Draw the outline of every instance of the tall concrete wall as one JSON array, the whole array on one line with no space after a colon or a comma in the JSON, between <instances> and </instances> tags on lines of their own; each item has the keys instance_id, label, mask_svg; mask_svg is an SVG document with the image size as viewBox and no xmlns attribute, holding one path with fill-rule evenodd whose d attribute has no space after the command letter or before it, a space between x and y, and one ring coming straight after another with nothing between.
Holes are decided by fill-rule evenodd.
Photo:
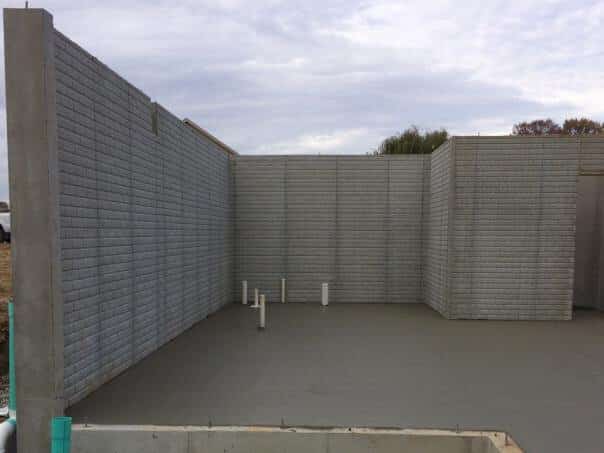
<instances>
[{"instance_id":1,"label":"tall concrete wall","mask_svg":"<svg viewBox=\"0 0 604 453\"><path fill-rule=\"evenodd\" d=\"M287 299L291 302L316 302L320 300L321 282L330 282L330 302L363 303L391 303L421 302L422 248L425 187L430 165L430 156L402 156L380 157L356 156L239 156L236 161L237 282L247 280L251 298L253 288L258 287L271 302L280 301L280 278L287 278Z\"/></svg>"},{"instance_id":2,"label":"tall concrete wall","mask_svg":"<svg viewBox=\"0 0 604 453\"><path fill-rule=\"evenodd\" d=\"M581 173L596 174L604 170L604 138L518 137L457 137L455 141L455 205L452 213L453 241L449 246L454 257L451 269L451 285L450 318L523 319L570 319L572 315L575 237L577 177Z\"/></svg>"},{"instance_id":3,"label":"tall concrete wall","mask_svg":"<svg viewBox=\"0 0 604 453\"><path fill-rule=\"evenodd\" d=\"M50 418L69 406L233 299L234 233L232 151L204 131L181 121L53 28L52 16L42 10L5 10L8 138L11 204L13 209L13 254L16 319L17 405L19 409L19 448L23 451L48 451Z\"/></svg>"},{"instance_id":4,"label":"tall concrete wall","mask_svg":"<svg viewBox=\"0 0 604 453\"><path fill-rule=\"evenodd\" d=\"M67 405L75 402L214 311L232 300L233 231L229 156L213 142L201 136L85 51L59 33L55 32L60 201L60 237L64 315L64 353L65 367L64 396Z\"/></svg>"}]
</instances>

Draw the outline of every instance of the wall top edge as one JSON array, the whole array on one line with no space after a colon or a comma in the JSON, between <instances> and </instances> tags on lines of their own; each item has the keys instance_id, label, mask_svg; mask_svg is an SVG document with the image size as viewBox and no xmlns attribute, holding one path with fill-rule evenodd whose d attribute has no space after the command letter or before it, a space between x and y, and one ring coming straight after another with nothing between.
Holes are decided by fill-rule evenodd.
<instances>
[{"instance_id":1,"label":"wall top edge","mask_svg":"<svg viewBox=\"0 0 604 453\"><path fill-rule=\"evenodd\" d=\"M239 153L216 137L209 132L205 129L198 125L193 121L187 118L182 120L184 124L190 127L193 131L202 136L208 139L217 145L226 153L232 156L239 156Z\"/></svg>"},{"instance_id":2,"label":"wall top edge","mask_svg":"<svg viewBox=\"0 0 604 453\"><path fill-rule=\"evenodd\" d=\"M499 135L486 135L476 136L468 135L452 136L449 141L453 139L460 140L467 140L486 141L491 140L514 141L522 141L527 140L540 141L548 141L571 142L590 140L593 141L604 141L604 134L600 135L580 135L576 136L554 135L530 136Z\"/></svg>"},{"instance_id":3,"label":"wall top edge","mask_svg":"<svg viewBox=\"0 0 604 453\"><path fill-rule=\"evenodd\" d=\"M310 154L240 154L236 157L239 159L258 159L291 160L311 160L315 159L328 160L346 159L369 160L395 160L418 159L425 159L429 158L431 154L404 154L384 155L374 156L376 155L353 154L326 154L322 155Z\"/></svg>"}]
</instances>

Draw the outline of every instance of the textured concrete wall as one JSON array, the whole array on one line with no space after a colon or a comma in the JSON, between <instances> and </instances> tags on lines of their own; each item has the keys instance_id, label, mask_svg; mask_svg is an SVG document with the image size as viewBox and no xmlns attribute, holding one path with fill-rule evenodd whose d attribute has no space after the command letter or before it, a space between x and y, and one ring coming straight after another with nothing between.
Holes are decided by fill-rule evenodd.
<instances>
[{"instance_id":1,"label":"textured concrete wall","mask_svg":"<svg viewBox=\"0 0 604 453\"><path fill-rule=\"evenodd\" d=\"M291 302L319 302L321 282L330 282L330 302L387 303L420 302L422 298L421 286L424 192L431 156L396 156L388 157L348 156L240 156L236 161L237 284L247 279L250 296L256 286L273 302L280 300L280 278L287 278L287 299Z\"/></svg>"},{"instance_id":2,"label":"textured concrete wall","mask_svg":"<svg viewBox=\"0 0 604 453\"><path fill-rule=\"evenodd\" d=\"M452 148L452 141L448 141L432 153L430 171L429 186L425 196L428 201L428 207L426 219L427 238L425 238L423 288L423 301L447 318L449 315L449 297L448 293L449 277L448 249L449 231L449 200L451 185L451 173L450 164Z\"/></svg>"},{"instance_id":3,"label":"textured concrete wall","mask_svg":"<svg viewBox=\"0 0 604 453\"><path fill-rule=\"evenodd\" d=\"M468 137L455 139L455 205L453 214L454 242L453 250L454 260L451 270L452 294L450 317L456 318L521 319L570 319L572 315L575 238L577 176L580 171L598 172L604 170L604 138L585 139L552 137L543 138L525 137Z\"/></svg>"},{"instance_id":4,"label":"textured concrete wall","mask_svg":"<svg viewBox=\"0 0 604 453\"><path fill-rule=\"evenodd\" d=\"M198 134L74 43L56 31L55 38L60 195L60 237L64 315L64 396L68 405L80 399L198 321L232 300L233 234L230 157L214 143Z\"/></svg>"}]
</instances>

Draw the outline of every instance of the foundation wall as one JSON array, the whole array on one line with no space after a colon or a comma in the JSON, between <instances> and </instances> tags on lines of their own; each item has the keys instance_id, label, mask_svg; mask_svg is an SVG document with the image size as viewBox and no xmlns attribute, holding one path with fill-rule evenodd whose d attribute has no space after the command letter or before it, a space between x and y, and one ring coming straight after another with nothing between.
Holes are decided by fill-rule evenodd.
<instances>
[{"instance_id":1,"label":"foundation wall","mask_svg":"<svg viewBox=\"0 0 604 453\"><path fill-rule=\"evenodd\" d=\"M87 52L54 29L51 15L41 9L5 10L5 45L7 60L7 105L11 204L13 208L13 250L16 326L17 405L19 409L19 446L25 451L49 451L49 420L202 319L233 300L234 236L232 152L206 133L179 120Z\"/></svg>"},{"instance_id":2,"label":"foundation wall","mask_svg":"<svg viewBox=\"0 0 604 453\"><path fill-rule=\"evenodd\" d=\"M280 278L287 278L287 301L292 302L320 302L321 282L329 282L329 302L360 303L416 303L422 301L422 253L426 181L429 176L430 156L426 155L376 157L370 156L240 156L236 160L237 284L247 279L250 299L255 288L266 294L268 302L280 302Z\"/></svg>"},{"instance_id":3,"label":"foundation wall","mask_svg":"<svg viewBox=\"0 0 604 453\"><path fill-rule=\"evenodd\" d=\"M455 203L452 214L453 243L449 250L452 254L450 318L462 318L555 320L570 319L572 315L575 262L575 247L577 184L578 174L599 174L604 170L604 137L457 137L455 141Z\"/></svg>"},{"instance_id":4,"label":"foundation wall","mask_svg":"<svg viewBox=\"0 0 604 453\"><path fill-rule=\"evenodd\" d=\"M252 453L257 452L276 453L285 451L293 453L389 453L394 451L403 453L523 453L509 436L500 432L458 431L407 429L335 428L285 428L228 426L224 427L109 426L89 427L76 426L73 432L72 451L76 453L101 453L112 449L132 453L221 453L225 452Z\"/></svg>"},{"instance_id":5,"label":"foundation wall","mask_svg":"<svg viewBox=\"0 0 604 453\"><path fill-rule=\"evenodd\" d=\"M65 369L64 396L67 405L72 404L214 311L232 300L233 230L230 158L219 146L196 132L59 32L55 32L56 102L58 143L60 238L64 320L63 324Z\"/></svg>"}]
</instances>

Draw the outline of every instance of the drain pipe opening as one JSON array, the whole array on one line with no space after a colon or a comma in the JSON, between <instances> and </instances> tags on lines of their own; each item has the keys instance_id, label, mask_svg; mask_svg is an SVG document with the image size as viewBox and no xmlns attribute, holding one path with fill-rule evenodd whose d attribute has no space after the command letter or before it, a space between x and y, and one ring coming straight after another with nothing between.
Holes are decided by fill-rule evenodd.
<instances>
[{"instance_id":1,"label":"drain pipe opening","mask_svg":"<svg viewBox=\"0 0 604 453\"><path fill-rule=\"evenodd\" d=\"M286 301L286 280L287 279L283 278L281 280L281 303L285 303Z\"/></svg>"},{"instance_id":2,"label":"drain pipe opening","mask_svg":"<svg viewBox=\"0 0 604 453\"><path fill-rule=\"evenodd\" d=\"M255 288L254 291L254 304L250 307L253 308L259 308L259 292L258 288Z\"/></svg>"},{"instance_id":3,"label":"drain pipe opening","mask_svg":"<svg viewBox=\"0 0 604 453\"><path fill-rule=\"evenodd\" d=\"M328 300L329 297L328 292L328 283L322 283L321 302L322 306L327 306L329 301Z\"/></svg>"},{"instance_id":4,"label":"drain pipe opening","mask_svg":"<svg viewBox=\"0 0 604 453\"><path fill-rule=\"evenodd\" d=\"M248 291L247 280L243 280L242 283L242 303L243 305L247 305L248 301Z\"/></svg>"},{"instance_id":5,"label":"drain pipe opening","mask_svg":"<svg viewBox=\"0 0 604 453\"><path fill-rule=\"evenodd\" d=\"M262 330L265 329L266 321L266 310L265 295L263 294L261 296L260 294L260 299L259 320L259 324L258 328Z\"/></svg>"}]
</instances>

